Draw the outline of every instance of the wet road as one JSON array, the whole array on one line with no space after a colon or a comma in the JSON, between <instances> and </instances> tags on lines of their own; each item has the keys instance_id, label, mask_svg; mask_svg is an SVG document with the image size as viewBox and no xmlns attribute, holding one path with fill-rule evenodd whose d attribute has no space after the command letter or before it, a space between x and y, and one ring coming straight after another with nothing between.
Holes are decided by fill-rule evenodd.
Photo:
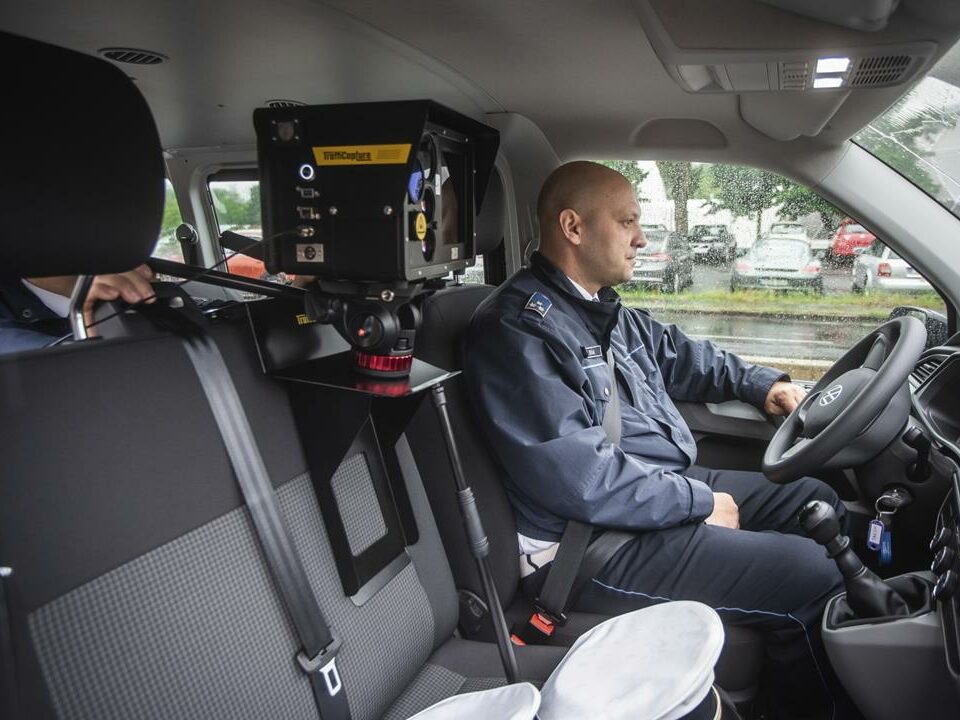
<instances>
[{"instance_id":1,"label":"wet road","mask_svg":"<svg viewBox=\"0 0 960 720\"><path fill-rule=\"evenodd\" d=\"M691 336L712 341L724 348L745 356L819 361L826 365L833 363L849 348L876 326L874 322L828 321L815 321L801 317L770 318L740 315L698 314L661 310L655 316L662 321L675 323Z\"/></svg>"},{"instance_id":2,"label":"wet road","mask_svg":"<svg viewBox=\"0 0 960 720\"><path fill-rule=\"evenodd\" d=\"M815 368L826 369L854 344L877 325L872 321L840 321L814 320L801 316L787 316L776 318L741 315L728 315L678 312L669 310L659 310L656 314L659 319L677 324L692 336L713 341L721 347L758 360L768 360L772 363L778 359L793 361ZM718 267L697 264L694 270L694 283L691 291L729 288L730 266ZM824 274L825 292L850 292L850 268L826 268Z\"/></svg>"}]
</instances>

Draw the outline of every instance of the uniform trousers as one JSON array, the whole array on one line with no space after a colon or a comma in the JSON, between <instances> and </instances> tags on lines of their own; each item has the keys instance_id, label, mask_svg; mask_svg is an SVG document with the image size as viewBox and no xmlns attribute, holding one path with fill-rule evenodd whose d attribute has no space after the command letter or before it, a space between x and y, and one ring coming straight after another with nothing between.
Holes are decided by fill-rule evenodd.
<instances>
[{"instance_id":1,"label":"uniform trousers","mask_svg":"<svg viewBox=\"0 0 960 720\"><path fill-rule=\"evenodd\" d=\"M693 467L684 473L709 485L713 491L730 493L739 507L739 531L697 522L661 530L643 532L620 549L588 585L576 604L578 610L614 615L668 600L696 600L715 608L725 624L745 625L759 630L766 640L766 661L762 681L770 706L767 717L800 717L811 716L856 717L830 669L820 640L820 621L826 601L844 589L841 573L822 548L803 535L796 516L806 502L816 499L831 503L844 526L846 510L834 491L821 481L807 477L786 485L775 485L759 473Z\"/></svg>"}]
</instances>

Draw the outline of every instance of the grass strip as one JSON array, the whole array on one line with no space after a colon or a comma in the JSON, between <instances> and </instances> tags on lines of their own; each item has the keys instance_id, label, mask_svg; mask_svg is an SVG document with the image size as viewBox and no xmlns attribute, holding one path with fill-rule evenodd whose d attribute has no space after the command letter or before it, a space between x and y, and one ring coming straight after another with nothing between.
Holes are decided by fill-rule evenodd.
<instances>
[{"instance_id":1,"label":"grass strip","mask_svg":"<svg viewBox=\"0 0 960 720\"><path fill-rule=\"evenodd\" d=\"M754 315L778 317L808 317L870 319L886 319L893 308L903 305L915 306L944 313L944 302L935 292L909 293L886 292L865 295L848 292L828 292L822 296L801 292L787 293L770 290L740 290L733 292L721 288L681 293L676 295L658 291L626 290L620 293L625 304L657 311L665 310L692 313Z\"/></svg>"}]
</instances>

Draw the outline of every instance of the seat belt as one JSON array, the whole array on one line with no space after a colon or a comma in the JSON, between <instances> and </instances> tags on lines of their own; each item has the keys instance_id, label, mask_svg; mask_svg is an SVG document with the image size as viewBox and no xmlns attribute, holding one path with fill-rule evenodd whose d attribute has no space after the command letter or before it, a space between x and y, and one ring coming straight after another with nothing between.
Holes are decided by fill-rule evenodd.
<instances>
[{"instance_id":1,"label":"seat belt","mask_svg":"<svg viewBox=\"0 0 960 720\"><path fill-rule=\"evenodd\" d=\"M3 711L2 716L11 720L18 720L21 716L18 700L13 633L11 613L6 598L5 583L13 571L8 567L0 567L0 682L0 707Z\"/></svg>"},{"instance_id":2,"label":"seat belt","mask_svg":"<svg viewBox=\"0 0 960 720\"><path fill-rule=\"evenodd\" d=\"M635 533L613 530L604 531L591 543L595 527L571 519L565 526L556 555L549 568L545 582L534 604L534 611L525 625L514 632L512 638L517 644L535 644L547 642L557 627L566 623L566 611L573 599L577 597L585 585L627 541L635 537ZM601 424L611 444L618 446L622 435L620 403L614 354L611 345L606 355L611 381L611 394Z\"/></svg>"},{"instance_id":3,"label":"seat belt","mask_svg":"<svg viewBox=\"0 0 960 720\"><path fill-rule=\"evenodd\" d=\"M336 658L341 642L333 634L318 605L300 558L287 529L275 496L275 492L229 371L217 346L203 327L183 314L157 303L140 306L138 310L162 327L173 330L182 340L216 422L275 586L287 611L302 647L296 656L297 664L308 677L321 720L349 720L350 714L347 698L336 664Z\"/></svg>"}]
</instances>

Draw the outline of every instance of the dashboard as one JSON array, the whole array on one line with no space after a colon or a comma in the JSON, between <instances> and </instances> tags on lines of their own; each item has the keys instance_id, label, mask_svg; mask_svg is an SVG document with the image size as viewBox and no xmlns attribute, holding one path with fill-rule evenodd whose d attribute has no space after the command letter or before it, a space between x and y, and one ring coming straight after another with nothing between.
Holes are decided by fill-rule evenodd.
<instances>
[{"instance_id":1,"label":"dashboard","mask_svg":"<svg viewBox=\"0 0 960 720\"><path fill-rule=\"evenodd\" d=\"M960 469L960 380L960 347L944 346L926 351L919 360L909 380L913 398L913 415L924 427L940 454L951 480L938 514L930 549L934 556L931 570L937 577L936 596L938 600L945 638L946 657L950 671L956 678L960 678L960 599L957 592L960 588Z\"/></svg>"}]
</instances>

